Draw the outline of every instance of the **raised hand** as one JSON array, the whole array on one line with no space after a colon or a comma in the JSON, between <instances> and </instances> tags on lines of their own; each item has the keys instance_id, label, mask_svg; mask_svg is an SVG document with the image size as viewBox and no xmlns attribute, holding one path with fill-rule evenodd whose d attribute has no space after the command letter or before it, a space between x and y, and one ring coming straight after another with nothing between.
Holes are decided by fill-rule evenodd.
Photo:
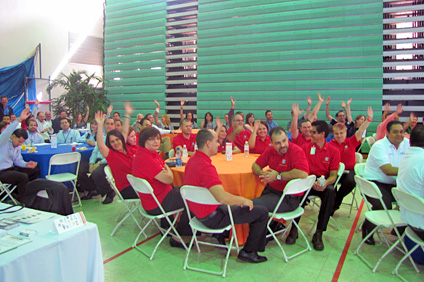
<instances>
[{"instance_id":1,"label":"raised hand","mask_svg":"<svg viewBox=\"0 0 424 282\"><path fill-rule=\"evenodd\" d=\"M310 106L312 103L312 98L309 96L308 95L307 102Z\"/></svg>"},{"instance_id":2,"label":"raised hand","mask_svg":"<svg viewBox=\"0 0 424 282\"><path fill-rule=\"evenodd\" d=\"M388 103L387 102L384 106L384 112L386 112L386 113L390 111L390 104Z\"/></svg>"},{"instance_id":3,"label":"raised hand","mask_svg":"<svg viewBox=\"0 0 424 282\"><path fill-rule=\"evenodd\" d=\"M302 112L301 110L300 112L299 105L296 103L295 102L292 106L292 109L293 115L299 116Z\"/></svg>"},{"instance_id":4,"label":"raised hand","mask_svg":"<svg viewBox=\"0 0 424 282\"><path fill-rule=\"evenodd\" d=\"M253 131L257 132L258 129L261 123L260 124L260 120L256 120L254 124L254 126Z\"/></svg>"},{"instance_id":5,"label":"raised hand","mask_svg":"<svg viewBox=\"0 0 424 282\"><path fill-rule=\"evenodd\" d=\"M345 109L346 107L346 102L344 101L341 102L341 107Z\"/></svg>"},{"instance_id":6,"label":"raised hand","mask_svg":"<svg viewBox=\"0 0 424 282\"><path fill-rule=\"evenodd\" d=\"M110 114L113 110L113 105L111 104L107 109L107 115L110 116Z\"/></svg>"},{"instance_id":7,"label":"raised hand","mask_svg":"<svg viewBox=\"0 0 424 282\"><path fill-rule=\"evenodd\" d=\"M326 105L329 105L331 101L331 99L329 95L326 99Z\"/></svg>"},{"instance_id":8,"label":"raised hand","mask_svg":"<svg viewBox=\"0 0 424 282\"><path fill-rule=\"evenodd\" d=\"M372 107L368 107L367 112L367 118L371 120L373 119L373 111Z\"/></svg>"},{"instance_id":9,"label":"raised hand","mask_svg":"<svg viewBox=\"0 0 424 282\"><path fill-rule=\"evenodd\" d=\"M236 99L235 101L231 95L231 108L234 108L236 101Z\"/></svg>"},{"instance_id":10,"label":"raised hand","mask_svg":"<svg viewBox=\"0 0 424 282\"><path fill-rule=\"evenodd\" d=\"M99 111L96 113L95 114L95 119L97 123L98 127L99 128L103 127L104 120L106 116L103 112Z\"/></svg>"},{"instance_id":11,"label":"raised hand","mask_svg":"<svg viewBox=\"0 0 424 282\"><path fill-rule=\"evenodd\" d=\"M20 117L18 118L19 122L23 121L24 120L30 116L29 112L30 110L30 108L29 107L25 107L25 108L21 113Z\"/></svg>"},{"instance_id":12,"label":"raised hand","mask_svg":"<svg viewBox=\"0 0 424 282\"><path fill-rule=\"evenodd\" d=\"M157 108L160 108L160 106L157 100L154 100L155 103Z\"/></svg>"},{"instance_id":13,"label":"raised hand","mask_svg":"<svg viewBox=\"0 0 424 282\"><path fill-rule=\"evenodd\" d=\"M351 98L347 101L347 105L350 105L352 101L352 98Z\"/></svg>"},{"instance_id":14,"label":"raised hand","mask_svg":"<svg viewBox=\"0 0 424 282\"><path fill-rule=\"evenodd\" d=\"M219 117L218 116L215 120L216 126L219 130L220 127L222 127L223 123Z\"/></svg>"},{"instance_id":15,"label":"raised hand","mask_svg":"<svg viewBox=\"0 0 424 282\"><path fill-rule=\"evenodd\" d=\"M127 100L124 104L125 112L126 110L126 115L131 116L132 112L133 114L134 108L130 105L132 104L128 101Z\"/></svg>"},{"instance_id":16,"label":"raised hand","mask_svg":"<svg viewBox=\"0 0 424 282\"><path fill-rule=\"evenodd\" d=\"M398 104L396 110L396 114L398 114L398 115L402 113L403 111L403 105L402 104Z\"/></svg>"},{"instance_id":17,"label":"raised hand","mask_svg":"<svg viewBox=\"0 0 424 282\"><path fill-rule=\"evenodd\" d=\"M323 99L320 93L318 93L318 98L319 102L322 102L320 103L324 102L324 97Z\"/></svg>"},{"instance_id":18,"label":"raised hand","mask_svg":"<svg viewBox=\"0 0 424 282\"><path fill-rule=\"evenodd\" d=\"M183 107L185 102L183 99L180 101L181 107Z\"/></svg>"}]
</instances>

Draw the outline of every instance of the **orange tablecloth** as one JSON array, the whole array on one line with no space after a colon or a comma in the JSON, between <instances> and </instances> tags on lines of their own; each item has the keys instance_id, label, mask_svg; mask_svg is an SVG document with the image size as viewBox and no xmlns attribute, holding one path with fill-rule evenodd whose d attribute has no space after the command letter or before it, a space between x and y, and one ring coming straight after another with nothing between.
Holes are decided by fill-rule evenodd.
<instances>
[{"instance_id":1,"label":"orange tablecloth","mask_svg":"<svg viewBox=\"0 0 424 282\"><path fill-rule=\"evenodd\" d=\"M171 148L173 148L173 139L178 135L176 134L164 134L163 133L162 138L165 137L169 137L171 142ZM193 128L192 133L197 134L199 130L198 129L194 129ZM181 133L181 130L174 130L174 132Z\"/></svg>"},{"instance_id":2,"label":"orange tablecloth","mask_svg":"<svg viewBox=\"0 0 424 282\"><path fill-rule=\"evenodd\" d=\"M264 188L264 185L257 176L254 175L251 169L252 165L256 160L259 155L255 154L250 154L249 157L244 157L244 154L234 154L232 157L232 161L226 161L226 157L225 154L219 154L212 157L212 163L216 168L220 179L226 191L235 195L238 195L250 199L260 196ZM247 238L249 232L249 228L248 224L236 225L237 236L239 244L244 244ZM178 168L173 167L172 170L174 177L173 185L176 187L183 185L184 177L184 167Z\"/></svg>"}]
</instances>

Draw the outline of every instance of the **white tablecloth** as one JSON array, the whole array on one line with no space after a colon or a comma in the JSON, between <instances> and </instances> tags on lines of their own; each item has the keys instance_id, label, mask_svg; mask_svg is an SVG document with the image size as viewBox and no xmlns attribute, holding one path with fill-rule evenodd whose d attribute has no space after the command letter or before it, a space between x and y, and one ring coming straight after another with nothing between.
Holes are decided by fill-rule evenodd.
<instances>
[{"instance_id":1,"label":"white tablecloth","mask_svg":"<svg viewBox=\"0 0 424 282\"><path fill-rule=\"evenodd\" d=\"M22 224L18 227L8 230L8 234L18 235L21 230L29 229L37 231L37 234L30 237L32 242L0 255L0 281L13 281L20 282L29 281L58 282L62 281L77 282L81 282L104 281L104 277L102 255L100 241L97 226L92 223L88 223L83 226L59 235L59 234L51 232L53 225L53 219L62 217L53 213L54 217L45 221L29 225ZM0 218L2 218L16 214L0 214ZM0 203L0 209L9 205Z\"/></svg>"}]
</instances>

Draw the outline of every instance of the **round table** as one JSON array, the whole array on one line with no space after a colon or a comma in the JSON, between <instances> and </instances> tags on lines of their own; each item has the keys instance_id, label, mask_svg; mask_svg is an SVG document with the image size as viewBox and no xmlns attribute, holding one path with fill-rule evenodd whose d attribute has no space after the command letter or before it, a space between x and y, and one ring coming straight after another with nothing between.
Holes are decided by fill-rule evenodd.
<instances>
[{"instance_id":1,"label":"round table","mask_svg":"<svg viewBox=\"0 0 424 282\"><path fill-rule=\"evenodd\" d=\"M219 178L221 181L225 190L232 194L245 197L245 198L252 199L260 196L265 186L258 177L254 175L251 168L253 163L255 162L259 155L257 154L250 154L249 157L245 157L244 154L233 154L232 161L226 161L226 157L225 154L218 154L211 157L212 163L216 168L218 173ZM237 236L239 244L244 244L249 234L249 224L242 224L240 225L236 225ZM174 177L173 184L175 187L182 186L184 181L184 172L185 168L184 166L180 168L173 167L171 168Z\"/></svg>"},{"instance_id":2,"label":"round table","mask_svg":"<svg viewBox=\"0 0 424 282\"><path fill-rule=\"evenodd\" d=\"M53 155L72 152L72 146L69 144L58 144L57 148L52 148L50 143L35 145L37 152L33 153L28 153L28 151L22 151L22 156L25 161L33 161L37 162L40 169L40 178L45 178L48 173L50 159ZM79 148L86 147L86 150L75 150L81 154L81 162L85 161L88 162L94 147L90 147L86 144L81 144L76 147ZM56 166L52 167L52 173L65 172L75 170L73 165L67 166Z\"/></svg>"}]
</instances>

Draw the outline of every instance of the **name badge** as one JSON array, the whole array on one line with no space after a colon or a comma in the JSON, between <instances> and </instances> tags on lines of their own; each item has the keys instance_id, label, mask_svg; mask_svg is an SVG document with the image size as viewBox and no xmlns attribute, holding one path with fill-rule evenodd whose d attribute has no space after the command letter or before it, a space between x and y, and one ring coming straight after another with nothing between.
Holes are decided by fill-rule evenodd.
<instances>
[{"instance_id":1,"label":"name badge","mask_svg":"<svg viewBox=\"0 0 424 282\"><path fill-rule=\"evenodd\" d=\"M282 162L282 164L286 164L286 159L283 159Z\"/></svg>"},{"instance_id":2,"label":"name badge","mask_svg":"<svg viewBox=\"0 0 424 282\"><path fill-rule=\"evenodd\" d=\"M315 155L316 149L315 147L311 147L310 155Z\"/></svg>"},{"instance_id":3,"label":"name badge","mask_svg":"<svg viewBox=\"0 0 424 282\"><path fill-rule=\"evenodd\" d=\"M325 157L325 161L328 162L329 160L329 158L327 157Z\"/></svg>"},{"instance_id":4,"label":"name badge","mask_svg":"<svg viewBox=\"0 0 424 282\"><path fill-rule=\"evenodd\" d=\"M346 144L345 149L348 149L348 145L347 146Z\"/></svg>"}]
</instances>

